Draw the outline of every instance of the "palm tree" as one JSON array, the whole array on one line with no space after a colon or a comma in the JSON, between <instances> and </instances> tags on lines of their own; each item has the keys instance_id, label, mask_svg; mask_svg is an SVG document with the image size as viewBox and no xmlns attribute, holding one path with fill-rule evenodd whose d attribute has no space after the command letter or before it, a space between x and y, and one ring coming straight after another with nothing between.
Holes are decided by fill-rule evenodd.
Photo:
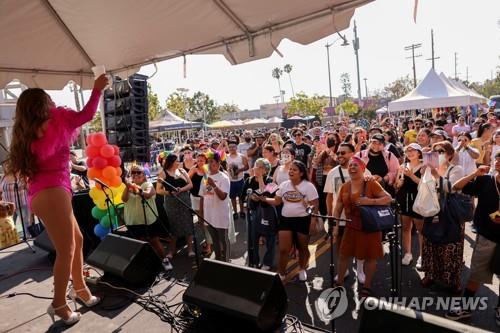
<instances>
[{"instance_id":1,"label":"palm tree","mask_svg":"<svg viewBox=\"0 0 500 333\"><path fill-rule=\"evenodd\" d=\"M281 88L280 79L283 73L283 71L278 67L277 67L272 70L272 77L276 79L277 79L278 84L279 88L279 95L281 98L282 103L283 101L283 97Z\"/></svg>"},{"instance_id":2,"label":"palm tree","mask_svg":"<svg viewBox=\"0 0 500 333\"><path fill-rule=\"evenodd\" d=\"M288 74L291 88L293 97L295 97L294 89L293 86L291 77L292 65L288 64L287 63L284 67L284 72L286 72Z\"/></svg>"}]
</instances>

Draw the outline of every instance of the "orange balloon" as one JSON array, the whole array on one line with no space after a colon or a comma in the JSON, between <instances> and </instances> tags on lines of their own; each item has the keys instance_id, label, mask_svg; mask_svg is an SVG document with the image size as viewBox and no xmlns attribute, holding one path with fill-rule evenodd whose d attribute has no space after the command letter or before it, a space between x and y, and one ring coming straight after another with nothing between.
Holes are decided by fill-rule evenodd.
<instances>
[{"instance_id":1,"label":"orange balloon","mask_svg":"<svg viewBox=\"0 0 500 333\"><path fill-rule=\"evenodd\" d=\"M101 178L103 174L102 174L101 170L94 168L89 168L87 172L88 178L91 179L97 178Z\"/></svg>"},{"instance_id":2,"label":"orange balloon","mask_svg":"<svg viewBox=\"0 0 500 333\"><path fill-rule=\"evenodd\" d=\"M101 190L102 190L102 186L98 183L95 183L95 187Z\"/></svg>"},{"instance_id":3,"label":"orange balloon","mask_svg":"<svg viewBox=\"0 0 500 333\"><path fill-rule=\"evenodd\" d=\"M120 185L122 181L120 177L118 176L117 176L113 178L110 183L111 187L118 187Z\"/></svg>"},{"instance_id":4,"label":"orange balloon","mask_svg":"<svg viewBox=\"0 0 500 333\"><path fill-rule=\"evenodd\" d=\"M102 171L102 176L110 180L117 176L116 168L115 168L111 166L106 166Z\"/></svg>"},{"instance_id":5,"label":"orange balloon","mask_svg":"<svg viewBox=\"0 0 500 333\"><path fill-rule=\"evenodd\" d=\"M117 167L116 170L117 176L119 176L119 178L122 174L122 169L119 167Z\"/></svg>"}]
</instances>

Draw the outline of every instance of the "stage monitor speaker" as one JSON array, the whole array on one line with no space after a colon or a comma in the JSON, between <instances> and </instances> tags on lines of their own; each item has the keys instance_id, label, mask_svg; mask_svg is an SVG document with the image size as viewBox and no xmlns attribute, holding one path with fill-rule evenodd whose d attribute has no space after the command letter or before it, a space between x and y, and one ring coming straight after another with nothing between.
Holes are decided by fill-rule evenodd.
<instances>
[{"instance_id":1,"label":"stage monitor speaker","mask_svg":"<svg viewBox=\"0 0 500 333\"><path fill-rule=\"evenodd\" d=\"M193 280L183 295L183 300L186 304L198 308L208 327L222 323L222 329L233 332L239 331L266 332L279 327L286 313L287 303L287 295L278 274L251 268L214 260L205 259L202 263Z\"/></svg>"},{"instance_id":2,"label":"stage monitor speaker","mask_svg":"<svg viewBox=\"0 0 500 333\"><path fill-rule=\"evenodd\" d=\"M473 333L486 332L483 330L479 329L427 313L418 311L384 302L371 297L366 299L362 307L361 322L358 333L371 333L375 332L394 333L398 332L413 333L429 332L438 333L447 333L466 332Z\"/></svg>"},{"instance_id":3,"label":"stage monitor speaker","mask_svg":"<svg viewBox=\"0 0 500 333\"><path fill-rule=\"evenodd\" d=\"M87 263L95 267L103 270L106 274L123 279L124 281L133 285L144 285L153 281L162 268L161 260L149 243L122 236L112 234L108 234L101 242L97 248L91 253L87 259Z\"/></svg>"}]
</instances>

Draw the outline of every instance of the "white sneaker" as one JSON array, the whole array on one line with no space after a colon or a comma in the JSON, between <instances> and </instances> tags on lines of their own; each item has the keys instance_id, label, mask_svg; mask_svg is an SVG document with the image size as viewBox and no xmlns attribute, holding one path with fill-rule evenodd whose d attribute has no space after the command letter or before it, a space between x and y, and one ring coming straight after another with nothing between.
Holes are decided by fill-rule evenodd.
<instances>
[{"instance_id":1,"label":"white sneaker","mask_svg":"<svg viewBox=\"0 0 500 333\"><path fill-rule=\"evenodd\" d=\"M402 259L402 264L403 266L407 266L410 265L413 259L412 254L410 253L405 253L405 254Z\"/></svg>"},{"instance_id":2,"label":"white sneaker","mask_svg":"<svg viewBox=\"0 0 500 333\"><path fill-rule=\"evenodd\" d=\"M262 265L261 269L266 271L270 271L271 269L271 267L266 265Z\"/></svg>"},{"instance_id":3,"label":"white sneaker","mask_svg":"<svg viewBox=\"0 0 500 333\"><path fill-rule=\"evenodd\" d=\"M344 281L350 274L349 270L347 270L344 276ZM334 280L336 282L338 282L338 275L339 274L335 275Z\"/></svg>"},{"instance_id":4,"label":"white sneaker","mask_svg":"<svg viewBox=\"0 0 500 333\"><path fill-rule=\"evenodd\" d=\"M307 281L307 275L306 270L300 270L298 275L299 281L303 282L306 281Z\"/></svg>"},{"instance_id":5,"label":"white sneaker","mask_svg":"<svg viewBox=\"0 0 500 333\"><path fill-rule=\"evenodd\" d=\"M173 269L173 267L168 258L164 258L162 262L162 265L165 271L169 271Z\"/></svg>"},{"instance_id":6,"label":"white sneaker","mask_svg":"<svg viewBox=\"0 0 500 333\"><path fill-rule=\"evenodd\" d=\"M419 256L416 263L416 269L420 271L422 268L422 258Z\"/></svg>"}]
</instances>

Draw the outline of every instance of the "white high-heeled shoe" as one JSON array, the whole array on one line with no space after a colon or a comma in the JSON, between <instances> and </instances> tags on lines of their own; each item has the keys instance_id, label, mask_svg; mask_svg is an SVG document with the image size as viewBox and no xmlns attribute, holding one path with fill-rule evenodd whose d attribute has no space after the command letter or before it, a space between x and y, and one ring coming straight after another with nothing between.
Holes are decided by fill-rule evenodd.
<instances>
[{"instance_id":1,"label":"white high-heeled shoe","mask_svg":"<svg viewBox=\"0 0 500 333\"><path fill-rule=\"evenodd\" d=\"M84 291L88 290L90 295L90 291L86 288L81 289L77 290L71 287L68 294L69 298L73 301L76 311L76 299L78 299L87 307L92 307L98 304L101 300L102 299L96 296L92 295L91 295L90 299L86 301L82 299L82 298L78 296L78 292Z\"/></svg>"},{"instance_id":2,"label":"white high-heeled shoe","mask_svg":"<svg viewBox=\"0 0 500 333\"><path fill-rule=\"evenodd\" d=\"M66 319L63 318L54 311L62 309L67 306L70 307L66 304L65 304L56 308L55 309L51 303L47 309L47 314L51 317L53 324L55 321L55 316L60 317L66 325L72 325L79 321L81 316L82 315L78 312L71 312L70 316Z\"/></svg>"}]
</instances>

